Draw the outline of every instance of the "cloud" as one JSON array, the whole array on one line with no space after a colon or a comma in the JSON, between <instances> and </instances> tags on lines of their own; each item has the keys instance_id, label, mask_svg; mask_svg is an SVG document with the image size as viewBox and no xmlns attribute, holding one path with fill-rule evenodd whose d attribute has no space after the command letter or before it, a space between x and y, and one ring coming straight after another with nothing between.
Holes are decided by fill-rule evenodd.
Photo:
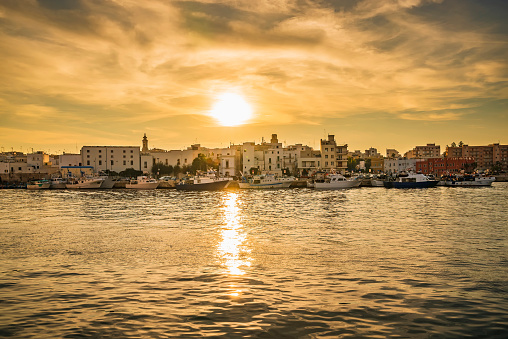
<instances>
[{"instance_id":1,"label":"cloud","mask_svg":"<svg viewBox=\"0 0 508 339\"><path fill-rule=\"evenodd\" d=\"M419 0L277 1L226 0L222 1L122 1L80 0L64 2L53 0L23 1L7 0L0 2L0 47L2 51L0 67L0 110L28 118L50 114L71 121L93 125L102 119L107 123L138 130L140 124L150 124L177 117L205 115L216 94L238 88L257 110L253 124L317 125L329 118L345 119L374 112L384 112L402 120L448 121L465 118L480 103L507 98L508 52L505 25L501 19L491 21L475 17L476 11L488 18L496 18L496 9L468 2Z\"/></svg>"},{"instance_id":2,"label":"cloud","mask_svg":"<svg viewBox=\"0 0 508 339\"><path fill-rule=\"evenodd\" d=\"M441 112L437 113L433 112L416 112L412 113L403 113L399 114L400 118L405 120L426 121L434 122L459 120L462 115L461 113L453 112Z\"/></svg>"}]
</instances>

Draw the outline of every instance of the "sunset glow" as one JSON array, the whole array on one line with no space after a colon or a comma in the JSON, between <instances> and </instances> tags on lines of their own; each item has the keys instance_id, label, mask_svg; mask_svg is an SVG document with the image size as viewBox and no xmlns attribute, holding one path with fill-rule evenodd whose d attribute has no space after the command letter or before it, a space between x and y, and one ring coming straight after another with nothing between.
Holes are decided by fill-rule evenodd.
<instances>
[{"instance_id":1,"label":"sunset glow","mask_svg":"<svg viewBox=\"0 0 508 339\"><path fill-rule=\"evenodd\" d=\"M240 125L244 123L251 118L252 114L252 109L248 103L244 100L242 96L232 93L222 93L218 98L211 111L211 116L215 118L221 126L236 126Z\"/></svg>"},{"instance_id":2,"label":"sunset glow","mask_svg":"<svg viewBox=\"0 0 508 339\"><path fill-rule=\"evenodd\" d=\"M276 132L289 144L304 143L317 149L319 140L329 132L352 149L395 148L403 152L430 141L444 146L460 139L467 144L506 143L508 91L508 11L505 1L435 0L259 1L185 1L89 1L32 0L34 1L0 1L0 145L6 150L36 150L76 152L82 145L138 145L143 133L148 133L152 148L177 149L196 143L209 147L259 140Z\"/></svg>"}]
</instances>

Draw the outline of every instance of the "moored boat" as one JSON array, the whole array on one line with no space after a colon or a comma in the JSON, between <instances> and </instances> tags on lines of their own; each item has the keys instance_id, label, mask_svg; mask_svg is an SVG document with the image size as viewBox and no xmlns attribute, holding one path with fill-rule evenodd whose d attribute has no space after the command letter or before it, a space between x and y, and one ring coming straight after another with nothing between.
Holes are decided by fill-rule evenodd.
<instances>
[{"instance_id":1,"label":"moored boat","mask_svg":"<svg viewBox=\"0 0 508 339\"><path fill-rule=\"evenodd\" d=\"M46 179L42 179L40 180L35 180L28 182L26 188L30 190L49 189L50 187L50 181Z\"/></svg>"},{"instance_id":2,"label":"moored boat","mask_svg":"<svg viewBox=\"0 0 508 339\"><path fill-rule=\"evenodd\" d=\"M63 178L59 177L55 177L50 179L50 189L64 189L66 188L67 180Z\"/></svg>"},{"instance_id":3,"label":"moored boat","mask_svg":"<svg viewBox=\"0 0 508 339\"><path fill-rule=\"evenodd\" d=\"M103 180L102 178L94 177L82 177L80 178L69 178L67 184L66 183L66 188L71 189L93 189L100 188Z\"/></svg>"},{"instance_id":4,"label":"moored boat","mask_svg":"<svg viewBox=\"0 0 508 339\"><path fill-rule=\"evenodd\" d=\"M244 189L268 189L289 188L296 179L293 177L277 177L272 174L265 174L263 175L256 175L249 178L243 177L239 184L239 188Z\"/></svg>"},{"instance_id":5,"label":"moored boat","mask_svg":"<svg viewBox=\"0 0 508 339\"><path fill-rule=\"evenodd\" d=\"M318 179L314 181L314 189L345 189L359 187L363 181L358 178L345 178L342 174L338 173L327 173L323 179Z\"/></svg>"},{"instance_id":6,"label":"moored boat","mask_svg":"<svg viewBox=\"0 0 508 339\"><path fill-rule=\"evenodd\" d=\"M410 173L408 174L402 174L394 181L384 181L384 187L389 188L429 188L437 186L438 182L437 180L430 180L426 175L419 173Z\"/></svg>"},{"instance_id":7,"label":"moored boat","mask_svg":"<svg viewBox=\"0 0 508 339\"><path fill-rule=\"evenodd\" d=\"M137 179L132 180L124 186L126 187L124 188L131 189L155 189L159 186L159 181L153 178L150 178L146 176L138 176Z\"/></svg>"},{"instance_id":8,"label":"moored boat","mask_svg":"<svg viewBox=\"0 0 508 339\"><path fill-rule=\"evenodd\" d=\"M472 187L487 186L491 186L496 179L495 177L491 176L482 176L477 174L475 175L451 176L447 177L444 181L444 186L455 187Z\"/></svg>"},{"instance_id":9,"label":"moored boat","mask_svg":"<svg viewBox=\"0 0 508 339\"><path fill-rule=\"evenodd\" d=\"M190 178L184 179L174 186L178 190L204 191L222 190L227 187L231 180L228 178L221 178L215 177L208 175L203 176L201 175L197 175Z\"/></svg>"}]
</instances>

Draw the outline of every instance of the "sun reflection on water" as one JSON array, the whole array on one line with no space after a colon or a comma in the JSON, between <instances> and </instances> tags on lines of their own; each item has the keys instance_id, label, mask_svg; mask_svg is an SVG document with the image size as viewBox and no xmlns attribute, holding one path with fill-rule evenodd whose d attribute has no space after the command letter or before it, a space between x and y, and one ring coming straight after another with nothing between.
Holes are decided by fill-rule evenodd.
<instances>
[{"instance_id":1,"label":"sun reflection on water","mask_svg":"<svg viewBox=\"0 0 508 339\"><path fill-rule=\"evenodd\" d=\"M224 222L221 226L221 235L222 239L218 246L218 252L221 264L225 266L229 274L234 275L241 275L245 274L245 268L251 266L251 258L248 256L250 252L248 248L245 246L246 234L242 232L241 218L238 203L238 193L230 192L223 198L225 199L223 208L224 214Z\"/></svg>"}]
</instances>

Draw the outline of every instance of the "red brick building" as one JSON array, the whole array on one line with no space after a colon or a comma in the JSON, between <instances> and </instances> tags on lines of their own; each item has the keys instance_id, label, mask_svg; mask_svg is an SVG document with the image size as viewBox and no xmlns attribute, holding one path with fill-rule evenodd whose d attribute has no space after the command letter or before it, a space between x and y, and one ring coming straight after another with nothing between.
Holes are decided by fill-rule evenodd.
<instances>
[{"instance_id":1,"label":"red brick building","mask_svg":"<svg viewBox=\"0 0 508 339\"><path fill-rule=\"evenodd\" d=\"M460 147L447 147L445 154L445 157L455 158L456 157L474 157L478 170L485 170L490 169L496 164L500 165L502 170L508 170L508 145L500 145L499 142L485 146L472 146L464 145Z\"/></svg>"},{"instance_id":2,"label":"red brick building","mask_svg":"<svg viewBox=\"0 0 508 339\"><path fill-rule=\"evenodd\" d=\"M467 169L472 169L472 164L476 161L471 157L456 157L454 158L433 158L422 160L416 162L416 171L425 174L433 174L437 176L440 176L444 174L458 173L462 170Z\"/></svg>"}]
</instances>

